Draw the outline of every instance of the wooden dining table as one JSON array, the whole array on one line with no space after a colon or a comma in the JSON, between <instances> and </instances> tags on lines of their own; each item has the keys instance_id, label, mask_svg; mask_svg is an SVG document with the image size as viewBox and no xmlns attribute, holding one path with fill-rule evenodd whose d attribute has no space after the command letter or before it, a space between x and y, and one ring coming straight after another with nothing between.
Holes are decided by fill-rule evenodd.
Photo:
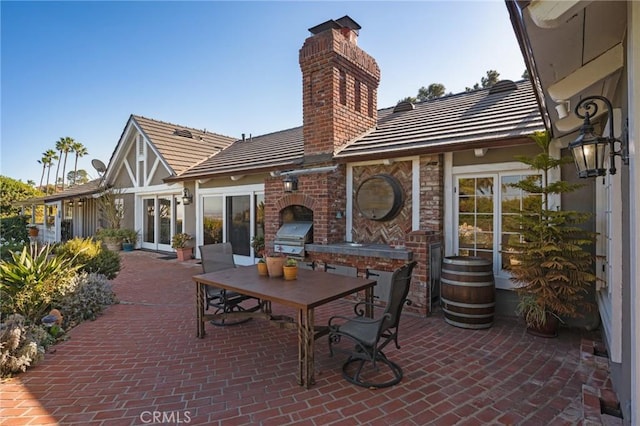
<instances>
[{"instance_id":1,"label":"wooden dining table","mask_svg":"<svg viewBox=\"0 0 640 426\"><path fill-rule=\"evenodd\" d=\"M255 266L241 266L239 267L192 276L196 285L197 337L201 338L205 337L205 321L213 319L229 318L238 316L263 318L270 321L285 322L282 317L274 316L271 311L271 302L297 309L297 317L288 323L297 329L298 337L298 383L308 389L314 382L314 341L319 337L328 334L327 326L315 326L314 321L314 308L364 290L365 301L373 302L373 288L376 284L375 280L371 279L338 275L299 268L296 280L287 281L280 277L268 277L259 275ZM212 286L261 299L261 310L254 312L240 312L205 314L205 285ZM371 318L373 313L372 308L365 313Z\"/></svg>"}]
</instances>

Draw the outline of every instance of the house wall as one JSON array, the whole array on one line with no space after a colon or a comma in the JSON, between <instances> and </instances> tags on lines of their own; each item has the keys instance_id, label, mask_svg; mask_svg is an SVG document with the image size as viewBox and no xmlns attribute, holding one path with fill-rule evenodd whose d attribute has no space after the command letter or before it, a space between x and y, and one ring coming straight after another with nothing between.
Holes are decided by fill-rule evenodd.
<instances>
[{"instance_id":1,"label":"house wall","mask_svg":"<svg viewBox=\"0 0 640 426\"><path fill-rule=\"evenodd\" d=\"M121 228L134 229L135 231L135 194L122 194L123 203L124 207L123 216L121 223Z\"/></svg>"},{"instance_id":2,"label":"house wall","mask_svg":"<svg viewBox=\"0 0 640 426\"><path fill-rule=\"evenodd\" d=\"M533 143L529 143L512 147L500 148L491 148L487 150L484 156L476 156L473 150L457 151L453 153L453 166L476 165L516 161L515 157L519 155L530 156L536 155L540 152L539 148Z\"/></svg>"},{"instance_id":3,"label":"house wall","mask_svg":"<svg viewBox=\"0 0 640 426\"><path fill-rule=\"evenodd\" d=\"M232 181L229 177L210 179L199 185L199 188L208 189L212 188L227 187L234 185L247 185L262 184L269 175L267 174L257 174L253 175L248 175L236 181Z\"/></svg>"}]
</instances>

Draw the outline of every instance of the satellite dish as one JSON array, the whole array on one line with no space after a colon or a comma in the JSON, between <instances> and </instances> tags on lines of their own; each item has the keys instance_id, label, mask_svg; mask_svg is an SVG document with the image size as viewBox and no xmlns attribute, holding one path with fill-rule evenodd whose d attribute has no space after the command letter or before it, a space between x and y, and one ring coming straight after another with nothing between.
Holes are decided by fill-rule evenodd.
<instances>
[{"instance_id":1,"label":"satellite dish","mask_svg":"<svg viewBox=\"0 0 640 426\"><path fill-rule=\"evenodd\" d=\"M106 167L104 163L100 160L98 159L94 159L90 161L92 165L101 176L106 170Z\"/></svg>"}]
</instances>

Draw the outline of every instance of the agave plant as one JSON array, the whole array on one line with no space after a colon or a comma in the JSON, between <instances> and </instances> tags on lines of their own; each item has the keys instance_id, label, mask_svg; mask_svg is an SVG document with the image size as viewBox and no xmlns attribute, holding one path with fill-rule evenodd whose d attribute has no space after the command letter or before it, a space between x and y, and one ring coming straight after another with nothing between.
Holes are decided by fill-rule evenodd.
<instances>
[{"instance_id":1,"label":"agave plant","mask_svg":"<svg viewBox=\"0 0 640 426\"><path fill-rule=\"evenodd\" d=\"M24 247L21 253L12 253L12 259L8 261L0 260L0 311L3 315L16 313L24 316L26 320L35 323L49 310L51 301L55 296L57 291L67 285L73 278L81 265L75 265L73 257L61 256L54 255L51 245Z\"/></svg>"}]
</instances>

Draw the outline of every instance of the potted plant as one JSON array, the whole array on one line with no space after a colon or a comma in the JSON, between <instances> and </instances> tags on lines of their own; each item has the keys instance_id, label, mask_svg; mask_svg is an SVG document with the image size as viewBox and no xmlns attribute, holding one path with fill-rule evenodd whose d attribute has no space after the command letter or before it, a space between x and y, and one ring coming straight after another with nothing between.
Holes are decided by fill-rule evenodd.
<instances>
[{"instance_id":1,"label":"potted plant","mask_svg":"<svg viewBox=\"0 0 640 426\"><path fill-rule=\"evenodd\" d=\"M138 231L131 229L122 229L121 234L123 239L122 244L123 251L133 251L138 240L138 235L139 235Z\"/></svg>"},{"instance_id":2,"label":"potted plant","mask_svg":"<svg viewBox=\"0 0 640 426\"><path fill-rule=\"evenodd\" d=\"M283 269L285 258L278 252L273 252L266 255L266 262L268 270L269 277L281 277L283 274Z\"/></svg>"},{"instance_id":3,"label":"potted plant","mask_svg":"<svg viewBox=\"0 0 640 426\"><path fill-rule=\"evenodd\" d=\"M173 235L172 240L171 247L175 249L178 257L178 261L184 261L191 258L192 252L192 247L188 246L189 242L192 238L191 234L183 233L178 233Z\"/></svg>"},{"instance_id":4,"label":"potted plant","mask_svg":"<svg viewBox=\"0 0 640 426\"><path fill-rule=\"evenodd\" d=\"M36 226L38 225L30 225L28 228L28 232L30 237L37 237L39 234L39 228Z\"/></svg>"},{"instance_id":5,"label":"potted plant","mask_svg":"<svg viewBox=\"0 0 640 426\"><path fill-rule=\"evenodd\" d=\"M264 236L256 236L251 240L251 245L254 251L256 257L262 258L264 256L265 246L265 241Z\"/></svg>"},{"instance_id":6,"label":"potted plant","mask_svg":"<svg viewBox=\"0 0 640 426\"><path fill-rule=\"evenodd\" d=\"M96 233L96 238L102 241L108 250L115 251L120 251L122 246L123 237L123 233L121 229L115 228L101 228Z\"/></svg>"},{"instance_id":7,"label":"potted plant","mask_svg":"<svg viewBox=\"0 0 640 426\"><path fill-rule=\"evenodd\" d=\"M264 258L260 258L257 264L258 272L259 275L262 276L268 276L268 271L267 264Z\"/></svg>"},{"instance_id":8,"label":"potted plant","mask_svg":"<svg viewBox=\"0 0 640 426\"><path fill-rule=\"evenodd\" d=\"M297 276L298 268L296 259L290 258L288 258L285 262L283 266L283 271L284 279L287 280L293 280L297 279Z\"/></svg>"},{"instance_id":9,"label":"potted plant","mask_svg":"<svg viewBox=\"0 0 640 426\"><path fill-rule=\"evenodd\" d=\"M510 239L503 248L511 256L507 267L521 299L517 311L523 315L529 331L538 334L556 335L557 330L549 331L544 330L548 323L557 325L557 319L564 317L578 318L586 311L592 309L592 305L585 300L585 296L595 280L593 257L588 249L595 241L595 234L585 231L578 226L588 218L588 214L576 211L555 209L550 203L552 198L575 190L581 185L560 181L550 182L550 172L563 164L572 162L571 158L555 158L549 155L550 137L547 132L537 132L531 137L542 151L534 157L518 156L518 160L528 165L540 174L528 176L511 185L526 194L516 220L504 223L505 230L513 232Z\"/></svg>"}]
</instances>

